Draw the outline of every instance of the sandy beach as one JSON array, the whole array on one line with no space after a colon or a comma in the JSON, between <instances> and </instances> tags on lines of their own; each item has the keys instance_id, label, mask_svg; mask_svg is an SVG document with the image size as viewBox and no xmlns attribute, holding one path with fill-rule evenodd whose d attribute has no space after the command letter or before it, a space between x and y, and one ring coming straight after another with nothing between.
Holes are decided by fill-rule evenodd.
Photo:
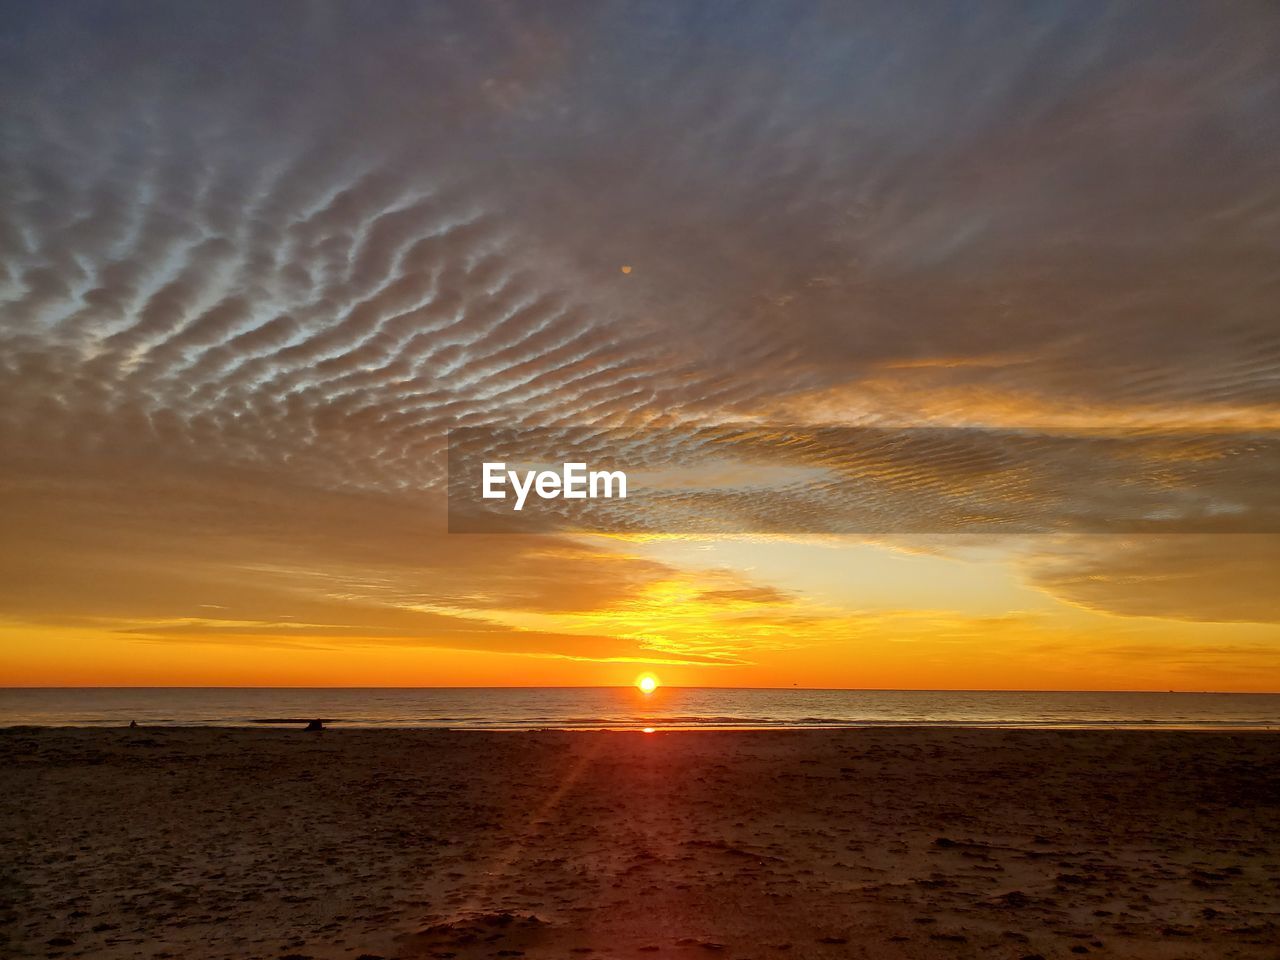
<instances>
[{"instance_id":1,"label":"sandy beach","mask_svg":"<svg viewBox=\"0 0 1280 960\"><path fill-rule=\"evenodd\" d=\"M0 953L7 957L362 958L582 957L875 958L979 957L1274 958L1280 941L1280 738L1273 734L1096 731L884 730L659 733L177 729L85 730L0 730L0 834L6 838L0 886Z\"/></svg>"}]
</instances>

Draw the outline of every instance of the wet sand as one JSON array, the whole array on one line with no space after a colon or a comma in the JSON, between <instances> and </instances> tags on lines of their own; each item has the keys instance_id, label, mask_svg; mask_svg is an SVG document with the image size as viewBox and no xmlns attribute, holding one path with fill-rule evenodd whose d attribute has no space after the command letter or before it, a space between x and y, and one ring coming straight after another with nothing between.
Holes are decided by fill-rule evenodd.
<instances>
[{"instance_id":1,"label":"wet sand","mask_svg":"<svg viewBox=\"0 0 1280 960\"><path fill-rule=\"evenodd\" d=\"M637 733L497 733L412 730L10 730L0 733L0 954L7 957L354 958L829 958L1270 958L1280 957L1280 734L1093 731L893 730Z\"/></svg>"}]
</instances>

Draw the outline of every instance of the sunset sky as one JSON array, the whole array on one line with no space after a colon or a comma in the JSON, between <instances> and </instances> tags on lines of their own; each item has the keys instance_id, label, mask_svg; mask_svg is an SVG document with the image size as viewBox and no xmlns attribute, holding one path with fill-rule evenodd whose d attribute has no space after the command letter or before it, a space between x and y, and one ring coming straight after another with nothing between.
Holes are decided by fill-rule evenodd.
<instances>
[{"instance_id":1,"label":"sunset sky","mask_svg":"<svg viewBox=\"0 0 1280 960\"><path fill-rule=\"evenodd\" d=\"M1252 475L1223 480L1240 533L840 534L756 530L700 536L448 534L444 447L449 428L567 425L636 435L684 425L931 426L1080 435L1137 429L1187 439L1167 462L1144 464L1140 486L1182 504L1203 492L1174 462L1202 462L1219 437L1277 437L1280 415L1280 5L1055 3L456 3L4 3L0 27L0 685L562 685L630 683L643 670L685 685L1015 689L1280 690L1280 536L1254 512L1275 507L1275 489ZM943 456L894 473L895 490L914 500L966 488L969 465ZM1061 507L1028 479L1019 508L1039 516ZM1053 481L1068 488L1092 468L1083 454ZM812 459L781 451L771 467L811 469Z\"/></svg>"}]
</instances>

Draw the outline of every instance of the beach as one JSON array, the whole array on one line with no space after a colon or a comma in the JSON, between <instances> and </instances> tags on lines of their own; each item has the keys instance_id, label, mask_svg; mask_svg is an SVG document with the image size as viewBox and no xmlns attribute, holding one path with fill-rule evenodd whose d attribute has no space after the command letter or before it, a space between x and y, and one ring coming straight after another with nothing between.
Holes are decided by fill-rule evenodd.
<instances>
[{"instance_id":1,"label":"beach","mask_svg":"<svg viewBox=\"0 0 1280 960\"><path fill-rule=\"evenodd\" d=\"M0 953L6 957L347 958L613 957L834 958L1272 958L1280 941L1280 737L1273 733L1093 730L891 729L627 732L151 728L134 729L0 729Z\"/></svg>"}]
</instances>

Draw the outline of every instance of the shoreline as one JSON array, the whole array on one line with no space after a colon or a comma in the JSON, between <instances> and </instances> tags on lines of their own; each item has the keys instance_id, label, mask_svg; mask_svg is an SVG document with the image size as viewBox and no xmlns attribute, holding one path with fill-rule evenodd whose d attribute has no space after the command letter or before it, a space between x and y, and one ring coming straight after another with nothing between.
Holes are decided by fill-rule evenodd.
<instances>
[{"instance_id":1,"label":"shoreline","mask_svg":"<svg viewBox=\"0 0 1280 960\"><path fill-rule=\"evenodd\" d=\"M1249 724L1226 722L1219 724L1115 721L1111 723L1029 722L890 722L880 721L801 724L787 723L699 724L543 725L496 724L483 726L471 724L395 723L348 721L324 718L324 731L426 731L508 733L563 732L570 733L641 733L645 734L715 732L738 733L763 732L817 732L875 730L912 730L1090 732L1267 733L1280 733L1280 722ZM249 720L245 721L171 722L151 721L133 728L119 723L18 724L0 725L0 732L49 730L56 731L165 730L169 731L290 729L305 726L308 720L274 721Z\"/></svg>"},{"instance_id":2,"label":"shoreline","mask_svg":"<svg viewBox=\"0 0 1280 960\"><path fill-rule=\"evenodd\" d=\"M1096 729L1280 730L1280 695L1236 694L982 693L725 690L661 687L647 696L634 687L575 689L538 688L476 691L430 688L408 691L257 689L130 691L0 691L0 729L9 726L106 727L127 726L132 720L145 727L212 727L233 728L301 724L317 719L334 728L383 729L595 730L914 729Z\"/></svg>"}]
</instances>

